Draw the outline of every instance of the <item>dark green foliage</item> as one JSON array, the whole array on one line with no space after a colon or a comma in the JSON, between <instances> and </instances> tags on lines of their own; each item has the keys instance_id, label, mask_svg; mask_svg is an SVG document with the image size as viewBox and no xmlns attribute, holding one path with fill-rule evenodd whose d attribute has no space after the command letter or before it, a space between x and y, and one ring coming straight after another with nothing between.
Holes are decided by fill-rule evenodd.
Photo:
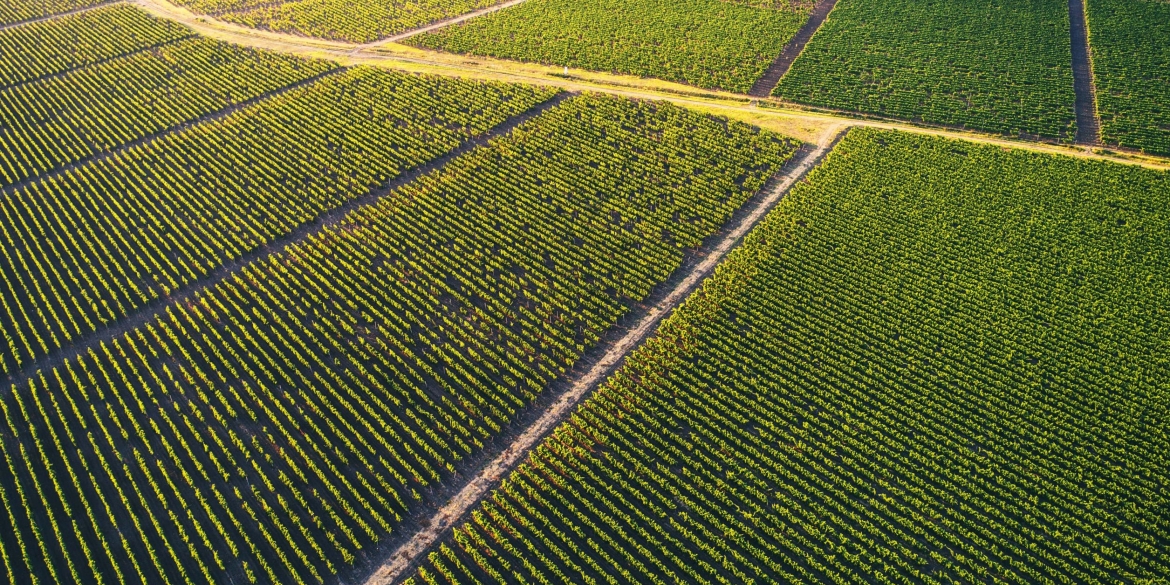
<instances>
[{"instance_id":1,"label":"dark green foliage","mask_svg":"<svg viewBox=\"0 0 1170 585\"><path fill-rule=\"evenodd\" d=\"M1103 142L1170 156L1170 3L1162 0L1087 0L1087 14Z\"/></svg>"},{"instance_id":2,"label":"dark green foliage","mask_svg":"<svg viewBox=\"0 0 1170 585\"><path fill-rule=\"evenodd\" d=\"M1071 140L1075 135L1074 95L1067 2L1061 0L841 0L774 91L774 95L800 103L1014 135L1023 134Z\"/></svg>"}]
</instances>

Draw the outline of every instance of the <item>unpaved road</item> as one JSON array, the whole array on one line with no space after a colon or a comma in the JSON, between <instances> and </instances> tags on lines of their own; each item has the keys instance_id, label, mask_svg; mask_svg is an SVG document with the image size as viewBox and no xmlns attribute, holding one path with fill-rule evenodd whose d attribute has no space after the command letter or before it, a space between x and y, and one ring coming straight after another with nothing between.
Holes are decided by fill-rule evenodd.
<instances>
[{"instance_id":1,"label":"unpaved road","mask_svg":"<svg viewBox=\"0 0 1170 585\"><path fill-rule=\"evenodd\" d=\"M749 91L748 94L755 97L768 97L810 40L826 19L838 0L818 0L815 4L809 18L792 39L786 44L781 53Z\"/></svg>"},{"instance_id":2,"label":"unpaved road","mask_svg":"<svg viewBox=\"0 0 1170 585\"><path fill-rule=\"evenodd\" d=\"M1077 144L1092 146L1101 145L1100 124L1096 106L1095 87L1091 65L1091 60L1084 6L1084 0L1069 0L1069 6L1072 64L1074 78L1075 100L1075 110L1077 129L1075 140Z\"/></svg>"},{"instance_id":3,"label":"unpaved road","mask_svg":"<svg viewBox=\"0 0 1170 585\"><path fill-rule=\"evenodd\" d=\"M813 149L797 161L790 162L781 177L747 215L714 246L703 260L694 266L666 297L656 304L622 337L613 344L593 367L572 382L568 390L556 399L537 420L524 430L502 453L483 468L408 541L396 550L366 581L364 585L389 585L399 580L415 561L479 503L500 480L520 463L537 444L568 416L584 397L651 335L657 324L693 291L740 241L783 197L793 185L818 163L842 132L839 125L831 128Z\"/></svg>"}]
</instances>

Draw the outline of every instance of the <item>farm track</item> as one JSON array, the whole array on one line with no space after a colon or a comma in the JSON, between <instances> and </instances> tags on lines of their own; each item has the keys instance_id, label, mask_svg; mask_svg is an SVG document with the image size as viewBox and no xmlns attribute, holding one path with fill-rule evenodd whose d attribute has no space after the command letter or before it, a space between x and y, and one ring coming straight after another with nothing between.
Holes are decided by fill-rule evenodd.
<instances>
[{"instance_id":1,"label":"farm track","mask_svg":"<svg viewBox=\"0 0 1170 585\"><path fill-rule=\"evenodd\" d=\"M748 92L749 96L765 98L769 97L779 82L834 8L837 0L818 0L814 6L809 18L792 39L785 46L780 54Z\"/></svg>"},{"instance_id":2,"label":"farm track","mask_svg":"<svg viewBox=\"0 0 1170 585\"><path fill-rule=\"evenodd\" d=\"M290 85L282 87L205 115L187 120L129 142L112 149L95 154L57 168L51 171L22 180L4 187L0 189L0 196L7 195L30 184L63 174L81 166L98 162L139 146L153 142L192 127L220 120L250 106L309 85L323 78L345 71L348 67L337 67Z\"/></svg>"},{"instance_id":3,"label":"farm track","mask_svg":"<svg viewBox=\"0 0 1170 585\"><path fill-rule=\"evenodd\" d=\"M1077 123L1076 143L1088 146L1101 145L1100 124L1096 106L1095 86L1091 64L1091 56L1089 44L1084 0L1069 0L1069 6L1072 64L1074 78L1076 123Z\"/></svg>"},{"instance_id":4,"label":"farm track","mask_svg":"<svg viewBox=\"0 0 1170 585\"><path fill-rule=\"evenodd\" d=\"M549 67L503 60L427 51L392 43L372 49L361 49L361 45L324 40L248 28L196 15L165 0L133 0L134 4L154 15L181 23L207 37L245 46L308 57L331 59L345 64L387 67L406 71L467 78L553 86L572 91L593 91L637 99L665 100L687 108L730 117L813 141L821 129L843 123L932 135L1046 153L1139 165L1157 169L1170 169L1170 159L1126 150L1096 151L1084 147L1036 141L976 131L958 130L894 119L888 119L851 113L808 109L771 98L753 98L747 95L705 90L668 82L582 71L569 76L560 74L560 67Z\"/></svg>"},{"instance_id":5,"label":"farm track","mask_svg":"<svg viewBox=\"0 0 1170 585\"><path fill-rule=\"evenodd\" d=\"M659 322L667 316L699 286L725 257L786 194L790 189L821 161L827 152L845 135L844 123L829 128L815 147L803 146L776 176L761 191L763 195L748 203L665 283L660 285L634 317L632 326L623 330L620 325L611 328L614 338L603 340L547 393L545 410L531 409L540 416L524 425L517 436L484 465L467 483L430 517L416 522L417 532L401 545L365 580L365 585L389 585L397 582L450 529L464 519L503 478L525 459L529 452L570 415L580 402L605 379L622 365L626 357L650 338Z\"/></svg>"},{"instance_id":6,"label":"farm track","mask_svg":"<svg viewBox=\"0 0 1170 585\"><path fill-rule=\"evenodd\" d=\"M95 10L124 2L124 0L112 0L107 2L60 13L3 25L0 25L0 31L18 27L42 22Z\"/></svg>"},{"instance_id":7,"label":"farm track","mask_svg":"<svg viewBox=\"0 0 1170 585\"><path fill-rule=\"evenodd\" d=\"M520 124L550 109L574 94L570 92L562 92L476 137L470 138L448 153L402 174L384 185L323 213L299 226L290 232L221 265L214 270L182 287L170 295L157 297L134 310L132 314L77 338L44 356L11 373L3 381L3 386L10 387L41 371L46 371L61 366L68 360L101 343L111 341L147 323L167 307L187 302L208 289L238 273L252 263L271 255L280 253L328 227L335 225L351 212L361 207L373 204L396 189L444 166L456 158L509 132ZM309 80L288 87L285 91L308 84L327 75L345 70L341 68L333 70Z\"/></svg>"},{"instance_id":8,"label":"farm track","mask_svg":"<svg viewBox=\"0 0 1170 585\"><path fill-rule=\"evenodd\" d=\"M53 73L7 85L0 85L0 91L3 91L53 79L63 77L81 70L98 66L144 53L193 39L198 38L198 34L192 34L180 38L164 41L116 55Z\"/></svg>"}]
</instances>

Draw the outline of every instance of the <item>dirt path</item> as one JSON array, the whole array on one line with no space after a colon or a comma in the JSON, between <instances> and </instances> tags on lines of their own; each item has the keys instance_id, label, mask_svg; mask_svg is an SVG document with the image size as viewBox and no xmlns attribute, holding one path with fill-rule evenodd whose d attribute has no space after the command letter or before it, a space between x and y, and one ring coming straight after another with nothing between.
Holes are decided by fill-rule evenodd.
<instances>
[{"instance_id":1,"label":"dirt path","mask_svg":"<svg viewBox=\"0 0 1170 585\"><path fill-rule=\"evenodd\" d=\"M1095 146L1101 144L1100 127L1096 106L1095 86L1091 64L1091 56L1088 41L1087 22L1085 17L1084 0L1069 0L1070 29L1075 96L1075 110L1077 127L1076 144Z\"/></svg>"},{"instance_id":2,"label":"dirt path","mask_svg":"<svg viewBox=\"0 0 1170 585\"><path fill-rule=\"evenodd\" d=\"M541 416L521 432L507 448L481 470L409 540L401 546L366 580L365 585L389 585L398 581L413 566L414 562L465 516L513 469L523 460L534 447L570 414L585 396L621 365L627 355L641 345L654 331L658 323L692 292L759 221L781 200L791 187L814 167L842 134L840 124L829 129L816 147L810 150L803 148L747 214L711 248L703 259L691 268L666 296L652 306L629 331L606 348L602 357L588 370L570 383L568 390L554 400Z\"/></svg>"},{"instance_id":3,"label":"dirt path","mask_svg":"<svg viewBox=\"0 0 1170 585\"><path fill-rule=\"evenodd\" d=\"M838 0L818 0L814 6L809 18L792 39L786 45L781 53L749 91L748 94L755 97L768 97L810 40L826 19Z\"/></svg>"},{"instance_id":4,"label":"dirt path","mask_svg":"<svg viewBox=\"0 0 1170 585\"><path fill-rule=\"evenodd\" d=\"M168 296L156 298L133 310L131 314L79 337L42 357L28 362L18 370L9 374L0 384L4 387L20 384L38 371L48 371L62 365L68 360L103 342L109 342L147 323L167 307L187 302L211 287L239 272L250 264L267 256L280 253L328 227L335 225L357 208L373 204L396 189L444 166L459 156L511 131L518 125L548 110L574 94L562 92L476 137L467 140L447 154L403 173L385 185L323 213L299 226L290 232L221 265L214 270L180 288ZM325 75L334 74L344 69L337 69L325 74L290 87L286 91L308 84Z\"/></svg>"},{"instance_id":5,"label":"dirt path","mask_svg":"<svg viewBox=\"0 0 1170 585\"><path fill-rule=\"evenodd\" d=\"M0 31L18 27L60 18L103 8L116 4L122 3L125 0L113 0L107 2L59 13L8 24L0 25Z\"/></svg>"},{"instance_id":6,"label":"dirt path","mask_svg":"<svg viewBox=\"0 0 1170 585\"><path fill-rule=\"evenodd\" d=\"M417 35L439 29L520 4L527 0L507 0L509 1L462 15L439 21L429 25L411 30L357 47L355 52L376 48L387 44L400 42Z\"/></svg>"}]
</instances>

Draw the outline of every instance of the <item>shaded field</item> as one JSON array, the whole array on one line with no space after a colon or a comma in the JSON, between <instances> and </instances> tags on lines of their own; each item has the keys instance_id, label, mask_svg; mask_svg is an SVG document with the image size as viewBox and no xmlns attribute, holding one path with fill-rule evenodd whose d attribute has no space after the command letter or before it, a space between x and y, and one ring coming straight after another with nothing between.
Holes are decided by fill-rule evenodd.
<instances>
[{"instance_id":1,"label":"shaded field","mask_svg":"<svg viewBox=\"0 0 1170 585\"><path fill-rule=\"evenodd\" d=\"M1076 133L1068 8L1064 0L1032 0L1009 2L1002 0L916 1L840 0L829 18L777 86L773 95L798 103L876 114L942 125L1016 135L1072 140Z\"/></svg>"},{"instance_id":2,"label":"shaded field","mask_svg":"<svg viewBox=\"0 0 1170 585\"><path fill-rule=\"evenodd\" d=\"M1086 0L1093 71L1095 77L1098 110L1101 118L1102 139L1105 143L1162 155L1170 155L1170 42L1170 3L1157 0Z\"/></svg>"}]
</instances>

